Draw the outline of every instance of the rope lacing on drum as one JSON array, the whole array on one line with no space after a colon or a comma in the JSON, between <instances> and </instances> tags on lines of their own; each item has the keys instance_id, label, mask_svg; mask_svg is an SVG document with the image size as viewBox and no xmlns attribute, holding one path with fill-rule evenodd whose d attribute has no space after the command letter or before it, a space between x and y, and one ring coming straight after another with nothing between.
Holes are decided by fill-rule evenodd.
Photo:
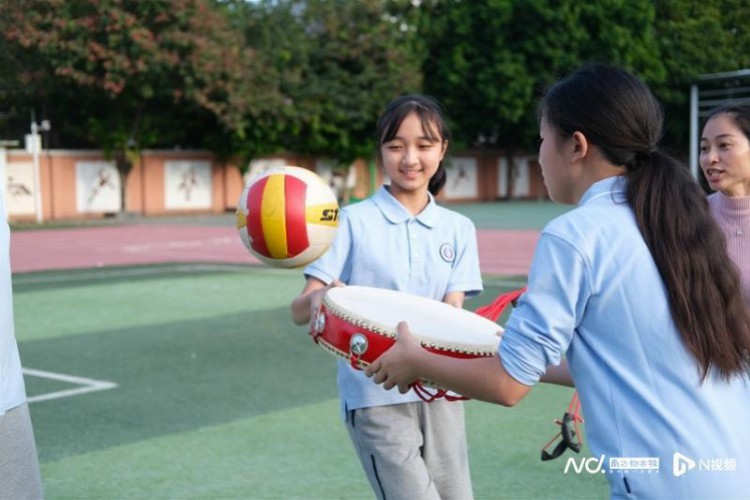
<instances>
[{"instance_id":1,"label":"rope lacing on drum","mask_svg":"<svg viewBox=\"0 0 750 500\"><path fill-rule=\"evenodd\" d=\"M419 397L425 402L430 403L438 399L443 398L448 401L452 401L469 400L469 398L441 389L436 389L432 391L427 388L420 382L415 382L410 386Z\"/></svg>"},{"instance_id":2,"label":"rope lacing on drum","mask_svg":"<svg viewBox=\"0 0 750 500\"><path fill-rule=\"evenodd\" d=\"M526 286L520 289L501 294L491 303L475 309L474 313L492 321L496 322L506 308L510 305L516 305L518 299L526 290ZM428 390L419 380L410 386L419 397L424 401L429 403L438 399L443 398L449 401L467 400L471 399L442 389L436 389L433 391Z\"/></svg>"}]
</instances>

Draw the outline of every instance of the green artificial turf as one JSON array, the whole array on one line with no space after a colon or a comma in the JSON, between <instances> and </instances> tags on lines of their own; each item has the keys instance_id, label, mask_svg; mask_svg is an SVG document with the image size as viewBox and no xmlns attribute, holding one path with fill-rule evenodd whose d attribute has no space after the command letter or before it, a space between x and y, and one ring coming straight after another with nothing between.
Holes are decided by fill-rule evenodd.
<instances>
[{"instance_id":1,"label":"green artificial turf","mask_svg":"<svg viewBox=\"0 0 750 500\"><path fill-rule=\"evenodd\" d=\"M17 335L24 368L115 383L118 387L30 404L47 498L373 498L339 418L335 384L335 359L312 342L304 328L290 323L288 305L304 285L300 271L282 271L261 267L170 265L26 274L13 276ZM540 385L517 408L509 409L475 401L467 402L467 429L476 498L602 498L608 496L604 478L596 474L564 474L565 456L553 462L541 463L538 450L558 429L553 420L562 416L573 390ZM81 385L27 376L27 387L30 398ZM505 280L489 279L485 294L466 303L473 309L524 280L518 277Z\"/></svg>"}]
</instances>

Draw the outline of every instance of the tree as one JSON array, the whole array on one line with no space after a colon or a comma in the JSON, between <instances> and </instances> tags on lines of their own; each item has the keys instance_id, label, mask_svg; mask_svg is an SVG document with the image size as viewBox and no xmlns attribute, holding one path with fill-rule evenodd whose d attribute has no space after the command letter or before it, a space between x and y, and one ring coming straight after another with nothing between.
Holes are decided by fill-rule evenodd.
<instances>
[{"instance_id":1,"label":"tree","mask_svg":"<svg viewBox=\"0 0 750 500\"><path fill-rule=\"evenodd\" d=\"M750 18L750 11L745 0L706 0L699 2L692 0L659 0L656 4L655 30L658 36L660 56L664 63L668 78L660 85L656 85L655 89L666 108L668 121L666 142L678 150L687 150L689 139L689 88L699 75L711 73L727 72L750 68L750 34L747 29Z\"/></svg>"},{"instance_id":2,"label":"tree","mask_svg":"<svg viewBox=\"0 0 750 500\"><path fill-rule=\"evenodd\" d=\"M268 105L275 96L274 88L261 79L260 62L253 51L246 48L241 33L232 29L225 15L210 0L141 0L12 0L4 4L0 24L6 46L10 46L19 85L15 93L35 104L43 103L53 120L64 124L71 136L101 147L113 157L119 171L123 190L134 160L142 148L172 145L184 138L204 135L204 140L229 155L233 142L246 137L251 110ZM126 198L122 192L123 211Z\"/></svg>"},{"instance_id":3,"label":"tree","mask_svg":"<svg viewBox=\"0 0 750 500\"><path fill-rule=\"evenodd\" d=\"M297 0L263 1L248 7L251 12L245 29L249 45L258 51L267 55L285 101L273 116L276 124L275 131L279 146L302 153L326 156L346 165L358 157L371 157L374 146L373 135L377 116L388 101L402 93L419 91L421 87L421 56L413 27L404 24L389 12L384 1L314 0Z\"/></svg>"},{"instance_id":4,"label":"tree","mask_svg":"<svg viewBox=\"0 0 750 500\"><path fill-rule=\"evenodd\" d=\"M548 0L491 0L475 2L433 0L414 7L421 12L420 33L427 38L429 55L425 63L425 90L444 101L454 119L456 137L468 147L498 147L511 150L534 147L537 135L535 107L542 89L585 61L609 62L637 70L650 79L663 79L663 70L655 56L656 44L651 28L654 14L651 0L609 0L598 2L563 2Z\"/></svg>"},{"instance_id":5,"label":"tree","mask_svg":"<svg viewBox=\"0 0 750 500\"><path fill-rule=\"evenodd\" d=\"M551 0L488 0L480 2L428 0L411 6L418 14L419 33L425 37L429 52L424 67L425 91L443 100L451 117L456 142L466 147L505 149L509 160L509 186L514 178L513 159L517 151L533 151L538 141L536 106L542 92L547 86L585 61L593 61L617 64L638 72L647 79L663 80L663 69L657 55L657 47L652 28L654 12L652 0L605 0L598 2L563 2Z\"/></svg>"}]
</instances>

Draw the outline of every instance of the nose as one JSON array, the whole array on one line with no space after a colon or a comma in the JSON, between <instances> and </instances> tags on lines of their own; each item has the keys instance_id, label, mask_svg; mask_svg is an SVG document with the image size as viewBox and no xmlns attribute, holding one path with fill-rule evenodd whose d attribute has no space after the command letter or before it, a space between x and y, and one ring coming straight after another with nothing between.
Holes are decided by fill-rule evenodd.
<instances>
[{"instance_id":1,"label":"nose","mask_svg":"<svg viewBox=\"0 0 750 500\"><path fill-rule=\"evenodd\" d=\"M415 148L407 147L404 152L403 161L404 165L412 165L418 162L418 157L417 152Z\"/></svg>"},{"instance_id":2,"label":"nose","mask_svg":"<svg viewBox=\"0 0 750 500\"><path fill-rule=\"evenodd\" d=\"M701 163L708 166L714 164L718 162L718 156L716 153L714 148L708 147L705 151L701 153L700 158Z\"/></svg>"}]
</instances>

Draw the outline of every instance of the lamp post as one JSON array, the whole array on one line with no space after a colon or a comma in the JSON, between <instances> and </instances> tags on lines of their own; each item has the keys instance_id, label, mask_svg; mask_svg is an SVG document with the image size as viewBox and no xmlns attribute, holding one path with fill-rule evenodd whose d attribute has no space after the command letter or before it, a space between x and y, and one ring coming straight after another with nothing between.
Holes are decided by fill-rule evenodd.
<instances>
[{"instance_id":1,"label":"lamp post","mask_svg":"<svg viewBox=\"0 0 750 500\"><path fill-rule=\"evenodd\" d=\"M33 185L35 202L36 222L41 223L43 219L42 210L42 199L41 190L39 156L41 148L41 138L39 134L39 130L46 131L50 130L51 126L49 120L43 120L38 124L36 123L33 111L32 110L31 130L31 134L26 137L26 150L32 154L33 172Z\"/></svg>"}]
</instances>

